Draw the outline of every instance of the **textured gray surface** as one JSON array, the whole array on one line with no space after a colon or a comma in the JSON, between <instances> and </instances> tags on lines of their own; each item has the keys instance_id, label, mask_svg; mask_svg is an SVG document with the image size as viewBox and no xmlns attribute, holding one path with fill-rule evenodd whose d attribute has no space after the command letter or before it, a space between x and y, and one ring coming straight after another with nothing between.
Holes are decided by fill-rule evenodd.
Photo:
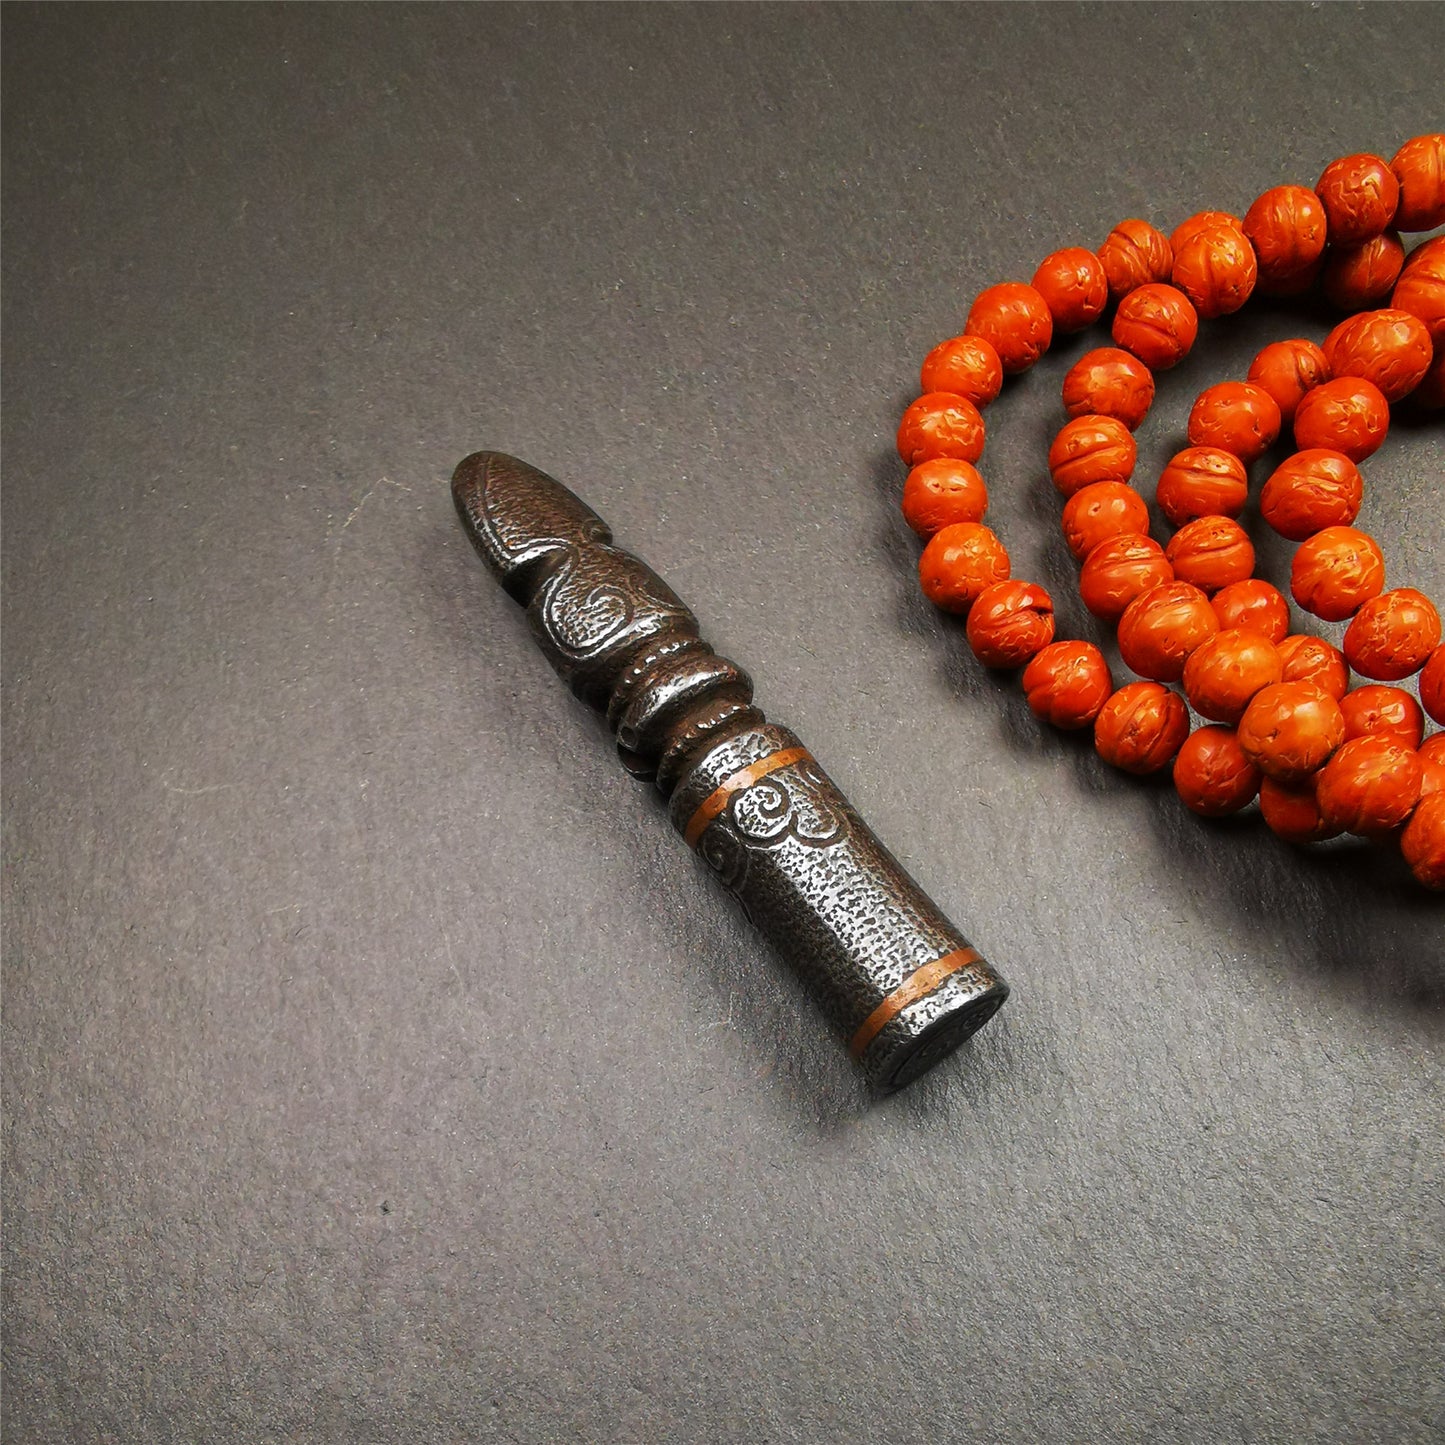
<instances>
[{"instance_id":1,"label":"textured gray surface","mask_svg":"<svg viewBox=\"0 0 1445 1445\"><path fill-rule=\"evenodd\" d=\"M1133 213L1171 223L1439 124L1445 8L839 10L5 8L5 1436L12 1441L1429 1441L1442 1433L1442 911L1371 855L1299 859L1247 823L1210 827L1032 723L1013 685L980 676L955 629L916 599L889 438L921 353L956 327L971 293ZM871 1109L844 1056L541 659L458 530L445 481L458 458L484 444L521 454L575 487L696 606L710 640L753 672L768 712L796 728L882 836L1016 987L1010 1005L952 1063ZM986 462L1017 569L1075 597L1042 464L1067 347L997 405ZM1399 579L1443 596L1439 433L1414 429L1370 464L1367 515ZM1192 392L1295 324L1266 316L1222 325L1167 384L1144 437L1145 475L1169 453Z\"/></svg>"}]
</instances>

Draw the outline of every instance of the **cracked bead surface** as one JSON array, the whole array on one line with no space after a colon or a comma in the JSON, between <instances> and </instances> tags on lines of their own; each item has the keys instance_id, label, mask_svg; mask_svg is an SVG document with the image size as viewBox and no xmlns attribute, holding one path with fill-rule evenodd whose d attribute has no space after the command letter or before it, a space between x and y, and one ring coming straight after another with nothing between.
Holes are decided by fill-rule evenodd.
<instances>
[{"instance_id":1,"label":"cracked bead surface","mask_svg":"<svg viewBox=\"0 0 1445 1445\"><path fill-rule=\"evenodd\" d=\"M1338 310L1353 311L1383 302L1390 294L1403 268L1405 250L1397 232L1388 231L1357 246L1331 250L1326 260L1321 279L1323 292L1327 300Z\"/></svg>"},{"instance_id":2,"label":"cracked bead surface","mask_svg":"<svg viewBox=\"0 0 1445 1445\"><path fill-rule=\"evenodd\" d=\"M1339 377L1315 387L1302 398L1296 411L1293 427L1296 444L1300 449L1327 448L1340 452L1357 463L1372 455L1383 443L1388 432L1390 419L1388 403L1378 388L1371 382L1355 377Z\"/></svg>"},{"instance_id":3,"label":"cracked bead surface","mask_svg":"<svg viewBox=\"0 0 1445 1445\"><path fill-rule=\"evenodd\" d=\"M1096 546L1114 535L1146 533L1149 523L1148 509L1143 497L1132 487L1122 482L1098 482L1082 488L1070 497L1063 508L1062 527L1067 546L1076 560L1084 561Z\"/></svg>"},{"instance_id":4,"label":"cracked bead surface","mask_svg":"<svg viewBox=\"0 0 1445 1445\"><path fill-rule=\"evenodd\" d=\"M1254 571L1255 551L1247 532L1233 519L1222 516L1203 516L1189 522L1179 529L1166 546L1165 553L1178 580L1192 584L1210 595L1231 584L1248 579Z\"/></svg>"},{"instance_id":5,"label":"cracked bead surface","mask_svg":"<svg viewBox=\"0 0 1445 1445\"><path fill-rule=\"evenodd\" d=\"M1188 437L1191 445L1212 447L1232 453L1247 463L1257 459L1278 437L1281 426L1281 414L1278 406L1266 390L1250 382L1225 381L1206 388L1195 401L1188 422Z\"/></svg>"},{"instance_id":6,"label":"cracked bead surface","mask_svg":"<svg viewBox=\"0 0 1445 1445\"><path fill-rule=\"evenodd\" d=\"M1344 739L1344 718L1337 701L1317 685L1305 682L1282 682L1262 689L1249 703L1237 728L1241 745L1253 762L1266 774L1286 783L1298 783L1319 769Z\"/></svg>"},{"instance_id":7,"label":"cracked bead surface","mask_svg":"<svg viewBox=\"0 0 1445 1445\"><path fill-rule=\"evenodd\" d=\"M1432 230L1445 224L1445 134L1433 133L1410 138L1399 149L1389 163L1401 190L1393 220L1398 229L1410 231Z\"/></svg>"},{"instance_id":8,"label":"cracked bead surface","mask_svg":"<svg viewBox=\"0 0 1445 1445\"><path fill-rule=\"evenodd\" d=\"M1384 231L1394 217L1400 197L1399 183L1389 165L1380 157L1368 154L1354 154L1336 159L1326 167L1315 188L1326 213L1329 240L1332 245L1349 246L1366 241Z\"/></svg>"},{"instance_id":9,"label":"cracked bead surface","mask_svg":"<svg viewBox=\"0 0 1445 1445\"><path fill-rule=\"evenodd\" d=\"M1350 690L1339 700L1346 725L1346 739L1369 735L1388 737L1413 750L1418 749L1423 739L1424 717L1420 704L1405 689L1383 684L1367 684Z\"/></svg>"},{"instance_id":10,"label":"cracked bead surface","mask_svg":"<svg viewBox=\"0 0 1445 1445\"><path fill-rule=\"evenodd\" d=\"M1186 295L1200 317L1209 319L1233 313L1243 306L1255 289L1258 276L1258 265L1253 247L1242 229L1234 225L1218 225L1196 232L1175 255L1171 275L1172 284Z\"/></svg>"},{"instance_id":11,"label":"cracked bead surface","mask_svg":"<svg viewBox=\"0 0 1445 1445\"><path fill-rule=\"evenodd\" d=\"M1129 218L1116 225L1097 252L1105 270L1111 299L1117 301L1137 287L1148 283L1169 281L1174 254L1168 238L1154 226L1142 219Z\"/></svg>"},{"instance_id":12,"label":"cracked bead surface","mask_svg":"<svg viewBox=\"0 0 1445 1445\"><path fill-rule=\"evenodd\" d=\"M1418 317L1397 308L1384 308L1348 318L1333 329L1322 346L1332 376L1360 378L1374 384L1389 403L1399 401L1417 386L1431 366L1433 349L1428 329Z\"/></svg>"},{"instance_id":13,"label":"cracked bead surface","mask_svg":"<svg viewBox=\"0 0 1445 1445\"><path fill-rule=\"evenodd\" d=\"M1445 346L1445 235L1425 242L1408 255L1390 300L1390 307L1403 310L1417 317L1425 325L1435 348Z\"/></svg>"},{"instance_id":14,"label":"cracked bead surface","mask_svg":"<svg viewBox=\"0 0 1445 1445\"><path fill-rule=\"evenodd\" d=\"M1112 325L1112 335L1115 342L1155 370L1170 369L1185 357L1193 346L1198 335L1199 314L1188 296L1174 286L1151 283L1135 289L1121 300Z\"/></svg>"},{"instance_id":15,"label":"cracked bead surface","mask_svg":"<svg viewBox=\"0 0 1445 1445\"><path fill-rule=\"evenodd\" d=\"M1349 669L1343 653L1323 638L1310 634L1291 634L1277 644L1282 664L1282 682L1299 681L1310 682L1320 687L1338 700L1345 695L1349 685Z\"/></svg>"},{"instance_id":16,"label":"cracked bead surface","mask_svg":"<svg viewBox=\"0 0 1445 1445\"><path fill-rule=\"evenodd\" d=\"M1323 203L1313 191L1301 186L1288 185L1271 188L1260 195L1246 213L1241 227L1254 249L1259 273L1258 288L1271 294L1294 294L1311 280L1322 259L1327 241L1327 217Z\"/></svg>"},{"instance_id":17,"label":"cracked bead surface","mask_svg":"<svg viewBox=\"0 0 1445 1445\"><path fill-rule=\"evenodd\" d=\"M1211 597L1211 605L1220 621L1221 629L1245 628L1262 634L1277 645L1289 634L1289 613L1287 601L1277 587L1260 578L1248 578L1224 587Z\"/></svg>"}]
</instances>

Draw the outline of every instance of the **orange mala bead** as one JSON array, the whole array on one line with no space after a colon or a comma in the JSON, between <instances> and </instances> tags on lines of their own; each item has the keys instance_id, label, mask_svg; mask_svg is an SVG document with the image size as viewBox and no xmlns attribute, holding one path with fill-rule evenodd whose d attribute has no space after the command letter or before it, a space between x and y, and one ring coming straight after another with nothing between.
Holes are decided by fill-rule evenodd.
<instances>
[{"instance_id":1,"label":"orange mala bead","mask_svg":"<svg viewBox=\"0 0 1445 1445\"><path fill-rule=\"evenodd\" d=\"M1426 242L1411 252L1406 261L1391 297L1390 307L1406 311L1421 320L1429 332L1433 345L1440 348L1445 340L1445 235Z\"/></svg>"},{"instance_id":2,"label":"orange mala bead","mask_svg":"<svg viewBox=\"0 0 1445 1445\"><path fill-rule=\"evenodd\" d=\"M1156 490L1156 499L1170 522L1179 526L1196 518L1211 515L1237 517L1244 507L1248 493L1248 476L1243 462L1231 452L1212 447L1198 446L1184 449L1173 457L1162 472Z\"/></svg>"},{"instance_id":3,"label":"orange mala bead","mask_svg":"<svg viewBox=\"0 0 1445 1445\"><path fill-rule=\"evenodd\" d=\"M1130 218L1116 225L1097 252L1106 274L1110 296L1116 301L1141 285L1169 280L1173 259L1172 247L1161 231L1142 219Z\"/></svg>"},{"instance_id":4,"label":"orange mala bead","mask_svg":"<svg viewBox=\"0 0 1445 1445\"><path fill-rule=\"evenodd\" d=\"M1095 749L1105 762L1132 774L1145 775L1159 771L1170 764L1190 732L1188 710L1182 698L1158 682L1145 681L1126 684L1111 695L1094 722Z\"/></svg>"},{"instance_id":5,"label":"orange mala bead","mask_svg":"<svg viewBox=\"0 0 1445 1445\"><path fill-rule=\"evenodd\" d=\"M1396 681L1412 675L1420 669L1441 641L1441 621L1436 607L1420 592L1411 588L1395 588L1362 602L1343 638L1343 651L1352 669L1360 675L1382 681Z\"/></svg>"},{"instance_id":6,"label":"orange mala bead","mask_svg":"<svg viewBox=\"0 0 1445 1445\"><path fill-rule=\"evenodd\" d=\"M1074 332L1089 326L1102 315L1109 298L1108 280L1103 264L1096 254L1082 247L1069 247L1053 252L1042 261L1032 279L1033 288L1044 298L1052 317L1055 329L1061 332Z\"/></svg>"},{"instance_id":7,"label":"orange mala bead","mask_svg":"<svg viewBox=\"0 0 1445 1445\"><path fill-rule=\"evenodd\" d=\"M1165 554L1178 580L1192 584L1208 594L1252 576L1255 563L1255 551L1247 533L1236 521L1224 516L1204 516L1185 524L1167 544Z\"/></svg>"},{"instance_id":8,"label":"orange mala bead","mask_svg":"<svg viewBox=\"0 0 1445 1445\"><path fill-rule=\"evenodd\" d=\"M1265 635L1272 643L1280 643L1289 633L1289 613L1287 601L1277 588L1262 579L1248 578L1227 585L1211 596L1211 604L1223 630L1242 628Z\"/></svg>"},{"instance_id":9,"label":"orange mala bead","mask_svg":"<svg viewBox=\"0 0 1445 1445\"><path fill-rule=\"evenodd\" d=\"M932 537L920 556L919 573L921 588L928 599L944 610L956 613L966 612L985 588L1010 577L1010 559L1004 546L990 529L978 523L963 522L945 526Z\"/></svg>"},{"instance_id":10,"label":"orange mala bead","mask_svg":"<svg viewBox=\"0 0 1445 1445\"><path fill-rule=\"evenodd\" d=\"M1093 483L1104 481L1127 482L1132 475L1137 458L1137 445L1129 429L1112 416L1083 415L1068 422L1060 430L1050 447L1048 463L1052 480L1057 490L1066 497Z\"/></svg>"},{"instance_id":11,"label":"orange mala bead","mask_svg":"<svg viewBox=\"0 0 1445 1445\"><path fill-rule=\"evenodd\" d=\"M1268 294L1295 294L1307 288L1316 273L1324 253L1327 237L1327 219L1323 204L1314 192L1301 186L1284 185L1265 191L1249 208L1240 226L1256 253L1259 289Z\"/></svg>"},{"instance_id":12,"label":"orange mala bead","mask_svg":"<svg viewBox=\"0 0 1445 1445\"><path fill-rule=\"evenodd\" d=\"M1445 644L1434 649L1421 672L1418 683L1421 702L1426 713L1437 723L1445 727Z\"/></svg>"},{"instance_id":13,"label":"orange mala bead","mask_svg":"<svg viewBox=\"0 0 1445 1445\"><path fill-rule=\"evenodd\" d=\"M1241 219L1230 213L1219 211L1209 210L1196 213L1175 227L1169 238L1171 247L1176 257L1184 244L1203 231L1219 226L1241 228Z\"/></svg>"},{"instance_id":14,"label":"orange mala bead","mask_svg":"<svg viewBox=\"0 0 1445 1445\"><path fill-rule=\"evenodd\" d=\"M1307 393L1298 406L1293 425L1295 442L1300 449L1328 448L1339 452L1358 463L1374 453L1383 443L1388 432L1390 418L1387 400L1373 383L1359 378L1341 377L1322 384Z\"/></svg>"},{"instance_id":15,"label":"orange mala bead","mask_svg":"<svg viewBox=\"0 0 1445 1445\"><path fill-rule=\"evenodd\" d=\"M1321 767L1344 739L1344 719L1338 702L1321 688L1307 682L1281 682L1262 689L1248 704L1238 726L1239 740L1246 754L1265 774L1288 783L1299 783Z\"/></svg>"},{"instance_id":16,"label":"orange mala bead","mask_svg":"<svg viewBox=\"0 0 1445 1445\"><path fill-rule=\"evenodd\" d=\"M969 462L953 458L934 458L911 469L905 481L900 508L909 527L924 540L928 540L944 527L958 523L975 523L981 520L987 508L988 496L986 485L981 475Z\"/></svg>"},{"instance_id":17,"label":"orange mala bead","mask_svg":"<svg viewBox=\"0 0 1445 1445\"><path fill-rule=\"evenodd\" d=\"M985 429L983 419L976 406L965 397L944 393L929 393L916 399L905 411L897 431L897 448L901 458L910 466L937 457L957 458L971 462L977 461L984 447Z\"/></svg>"},{"instance_id":18,"label":"orange mala bead","mask_svg":"<svg viewBox=\"0 0 1445 1445\"><path fill-rule=\"evenodd\" d=\"M1385 572L1383 553L1372 537L1348 525L1325 528L1302 543L1292 560L1291 591L1296 602L1307 611L1328 621L1340 621L1350 617L1369 599L1378 596L1383 589Z\"/></svg>"},{"instance_id":19,"label":"orange mala bead","mask_svg":"<svg viewBox=\"0 0 1445 1445\"><path fill-rule=\"evenodd\" d=\"M1380 234L1393 220L1400 197L1400 185L1389 165L1379 157L1367 154L1356 154L1337 159L1326 167L1315 188L1326 214L1329 242L1341 246L1357 245Z\"/></svg>"},{"instance_id":20,"label":"orange mala bead","mask_svg":"<svg viewBox=\"0 0 1445 1445\"><path fill-rule=\"evenodd\" d=\"M1258 264L1253 248L1242 229L1233 224L1203 229L1190 237L1175 255L1171 274L1172 284L1185 294L1202 317L1211 318L1233 313L1242 307L1254 291L1258 275Z\"/></svg>"},{"instance_id":21,"label":"orange mala bead","mask_svg":"<svg viewBox=\"0 0 1445 1445\"><path fill-rule=\"evenodd\" d=\"M1148 509L1141 495L1126 483L1108 481L1090 484L1072 495L1063 508L1062 527L1066 542L1076 560L1083 561L1098 544L1113 536L1146 532L1149 524Z\"/></svg>"},{"instance_id":22,"label":"orange mala bead","mask_svg":"<svg viewBox=\"0 0 1445 1445\"><path fill-rule=\"evenodd\" d=\"M1445 134L1426 134L1407 140L1391 160L1390 167L1399 184L1400 196L1393 220L1397 229L1409 231L1433 230L1445 223Z\"/></svg>"},{"instance_id":23,"label":"orange mala bead","mask_svg":"<svg viewBox=\"0 0 1445 1445\"><path fill-rule=\"evenodd\" d=\"M1324 639L1308 634L1292 634L1276 644L1282 663L1282 682L1309 682L1321 688L1337 700L1345 696L1349 683L1349 668L1342 652Z\"/></svg>"},{"instance_id":24,"label":"orange mala bead","mask_svg":"<svg viewBox=\"0 0 1445 1445\"><path fill-rule=\"evenodd\" d=\"M1404 247L1396 231L1388 231L1357 246L1331 250L1323 270L1322 287L1326 299L1339 310L1354 311L1380 302L1389 296L1401 272L1405 257Z\"/></svg>"},{"instance_id":25,"label":"orange mala bead","mask_svg":"<svg viewBox=\"0 0 1445 1445\"><path fill-rule=\"evenodd\" d=\"M1043 296L1034 287L1014 282L1006 282L985 289L975 300L970 310L965 329L965 334L982 337L994 347L1006 374L1015 374L1031 368L1047 350L1052 340L1053 324L1051 312Z\"/></svg>"},{"instance_id":26,"label":"orange mala bead","mask_svg":"<svg viewBox=\"0 0 1445 1445\"><path fill-rule=\"evenodd\" d=\"M1247 463L1257 459L1277 439L1281 425L1281 414L1278 406L1266 390L1250 382L1222 382L1207 388L1199 395L1191 411L1188 424L1188 435L1191 445L1213 447L1232 453Z\"/></svg>"},{"instance_id":27,"label":"orange mala bead","mask_svg":"<svg viewBox=\"0 0 1445 1445\"><path fill-rule=\"evenodd\" d=\"M964 397L978 407L986 406L996 399L1002 387L1003 369L998 353L990 342L979 336L958 336L943 341L929 352L921 367L920 379L923 393L945 393Z\"/></svg>"},{"instance_id":28,"label":"orange mala bead","mask_svg":"<svg viewBox=\"0 0 1445 1445\"><path fill-rule=\"evenodd\" d=\"M1051 643L1038 652L1025 668L1022 679L1028 705L1035 716L1063 730L1076 730L1087 726L1095 720L1114 689L1110 671L1101 649L1086 641L1065 640Z\"/></svg>"},{"instance_id":29,"label":"orange mala bead","mask_svg":"<svg viewBox=\"0 0 1445 1445\"><path fill-rule=\"evenodd\" d=\"M1188 354L1198 336L1199 314L1188 296L1174 286L1152 283L1135 288L1121 300L1112 325L1112 335L1115 342L1156 371L1171 368Z\"/></svg>"},{"instance_id":30,"label":"orange mala bead","mask_svg":"<svg viewBox=\"0 0 1445 1445\"><path fill-rule=\"evenodd\" d=\"M1428 329L1418 317L1400 309L1382 309L1353 316L1336 326L1325 340L1323 351L1333 377L1356 377L1373 383L1389 403L1399 401L1418 385L1432 364L1433 348Z\"/></svg>"},{"instance_id":31,"label":"orange mala bead","mask_svg":"<svg viewBox=\"0 0 1445 1445\"><path fill-rule=\"evenodd\" d=\"M1066 374L1063 385L1063 400L1067 413L1074 418L1087 414L1105 415L1117 419L1131 431L1135 430L1148 413L1155 394L1155 384L1151 370L1130 353L1118 348L1098 348L1083 355Z\"/></svg>"},{"instance_id":32,"label":"orange mala bead","mask_svg":"<svg viewBox=\"0 0 1445 1445\"><path fill-rule=\"evenodd\" d=\"M1292 339L1268 344L1255 356L1247 374L1247 380L1267 391L1279 408L1283 424L1291 423L1300 401L1308 391L1332 377L1325 351L1313 342L1303 339Z\"/></svg>"},{"instance_id":33,"label":"orange mala bead","mask_svg":"<svg viewBox=\"0 0 1445 1445\"><path fill-rule=\"evenodd\" d=\"M1085 605L1093 615L1111 623L1117 622L1129 605L1142 594L1174 579L1173 571L1160 545L1146 534L1136 533L1112 537L1099 544L1086 558L1080 576L1080 592Z\"/></svg>"},{"instance_id":34,"label":"orange mala bead","mask_svg":"<svg viewBox=\"0 0 1445 1445\"><path fill-rule=\"evenodd\" d=\"M1337 836L1340 831L1325 820L1318 806L1312 781L1289 786L1265 775L1259 790L1260 812L1271 831L1285 842L1302 845L1318 842Z\"/></svg>"},{"instance_id":35,"label":"orange mala bead","mask_svg":"<svg viewBox=\"0 0 1445 1445\"><path fill-rule=\"evenodd\" d=\"M1219 623L1204 592L1189 583L1174 581L1156 587L1132 600L1118 623L1118 643L1123 662L1142 677L1164 682L1177 681L1182 676L1187 658L1195 648L1219 630Z\"/></svg>"},{"instance_id":36,"label":"orange mala bead","mask_svg":"<svg viewBox=\"0 0 1445 1445\"><path fill-rule=\"evenodd\" d=\"M1053 602L1047 591L1039 585L1017 580L995 582L981 593L970 610L966 627L967 638L976 657L983 665L993 668L1011 668L1023 665L1052 640L1054 631Z\"/></svg>"},{"instance_id":37,"label":"orange mala bead","mask_svg":"<svg viewBox=\"0 0 1445 1445\"><path fill-rule=\"evenodd\" d=\"M1241 719L1249 703L1259 691L1282 680L1282 662L1275 644L1262 634L1242 627L1221 632L1205 640L1190 655L1184 667L1183 684L1186 697L1197 712L1213 721L1235 724Z\"/></svg>"},{"instance_id":38,"label":"orange mala bead","mask_svg":"<svg viewBox=\"0 0 1445 1445\"><path fill-rule=\"evenodd\" d=\"M1324 764L1315 782L1315 793L1322 817L1332 826L1364 837L1379 837L1393 831L1409 817L1419 800L1423 768L1414 750L1386 737L1364 736L1345 741Z\"/></svg>"},{"instance_id":39,"label":"orange mala bead","mask_svg":"<svg viewBox=\"0 0 1445 1445\"><path fill-rule=\"evenodd\" d=\"M1237 812L1249 804L1259 791L1262 774L1244 752L1233 728L1208 724L1194 731L1182 744L1174 762L1173 779L1178 796L1191 811L1207 817L1220 817Z\"/></svg>"},{"instance_id":40,"label":"orange mala bead","mask_svg":"<svg viewBox=\"0 0 1445 1445\"><path fill-rule=\"evenodd\" d=\"M1279 535L1300 542L1329 527L1348 526L1358 516L1363 496L1363 480L1356 465L1345 455L1325 448L1314 448L1294 453L1273 472L1260 492L1260 514Z\"/></svg>"},{"instance_id":41,"label":"orange mala bead","mask_svg":"<svg viewBox=\"0 0 1445 1445\"><path fill-rule=\"evenodd\" d=\"M1401 853L1416 879L1426 887L1436 890L1445 889L1445 792L1436 792L1420 801L1400 837Z\"/></svg>"},{"instance_id":42,"label":"orange mala bead","mask_svg":"<svg viewBox=\"0 0 1445 1445\"><path fill-rule=\"evenodd\" d=\"M1424 716L1419 703L1405 690L1388 685L1368 684L1351 690L1339 700L1346 727L1346 740L1367 735L1386 737L1413 750L1418 749L1423 739Z\"/></svg>"}]
</instances>

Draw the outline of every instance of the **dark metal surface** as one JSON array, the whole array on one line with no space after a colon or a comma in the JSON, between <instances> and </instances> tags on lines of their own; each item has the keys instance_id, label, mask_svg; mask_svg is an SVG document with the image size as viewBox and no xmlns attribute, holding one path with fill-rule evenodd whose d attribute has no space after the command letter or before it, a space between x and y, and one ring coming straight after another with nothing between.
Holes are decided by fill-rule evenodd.
<instances>
[{"instance_id":1,"label":"dark metal surface","mask_svg":"<svg viewBox=\"0 0 1445 1445\"><path fill-rule=\"evenodd\" d=\"M752 680L700 639L697 619L655 572L613 543L607 524L565 487L528 464L503 454L481 451L462 461L453 478L453 495L468 534L498 580L526 610L538 646L579 698L606 712L624 764L635 774L654 777L669 801L671 819L782 957L795 969L877 1087L900 1088L952 1051L996 1013L1009 988L894 859L792 733L766 720L752 702Z\"/></svg>"}]
</instances>

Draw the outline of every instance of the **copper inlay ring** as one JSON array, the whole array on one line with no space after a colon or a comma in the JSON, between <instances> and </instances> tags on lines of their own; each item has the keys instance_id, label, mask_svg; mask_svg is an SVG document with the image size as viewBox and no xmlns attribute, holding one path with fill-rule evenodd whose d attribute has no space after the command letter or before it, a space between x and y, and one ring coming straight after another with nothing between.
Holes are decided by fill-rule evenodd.
<instances>
[{"instance_id":1,"label":"copper inlay ring","mask_svg":"<svg viewBox=\"0 0 1445 1445\"><path fill-rule=\"evenodd\" d=\"M727 806L733 795L750 787L769 774L811 756L805 747L795 746L777 751L741 769L723 781L698 807L690 819L684 831L685 843L694 848L709 825Z\"/></svg>"},{"instance_id":2,"label":"copper inlay ring","mask_svg":"<svg viewBox=\"0 0 1445 1445\"><path fill-rule=\"evenodd\" d=\"M975 963L983 962L981 955L971 947L965 947L922 966L912 973L877 1006L856 1032L850 1044L850 1052L855 1059L860 1058L880 1031L907 1006L930 993L948 976Z\"/></svg>"}]
</instances>

